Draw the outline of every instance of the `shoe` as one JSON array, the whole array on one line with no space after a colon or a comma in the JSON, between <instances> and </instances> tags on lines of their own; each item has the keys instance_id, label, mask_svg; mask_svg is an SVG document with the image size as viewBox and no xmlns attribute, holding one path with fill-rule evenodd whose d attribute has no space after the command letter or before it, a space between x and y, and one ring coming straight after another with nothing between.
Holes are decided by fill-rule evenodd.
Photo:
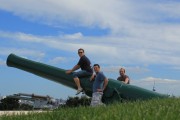
<instances>
[{"instance_id":1,"label":"shoe","mask_svg":"<svg viewBox=\"0 0 180 120\"><path fill-rule=\"evenodd\" d=\"M78 88L76 95L77 95L84 90L81 88L79 90Z\"/></svg>"}]
</instances>

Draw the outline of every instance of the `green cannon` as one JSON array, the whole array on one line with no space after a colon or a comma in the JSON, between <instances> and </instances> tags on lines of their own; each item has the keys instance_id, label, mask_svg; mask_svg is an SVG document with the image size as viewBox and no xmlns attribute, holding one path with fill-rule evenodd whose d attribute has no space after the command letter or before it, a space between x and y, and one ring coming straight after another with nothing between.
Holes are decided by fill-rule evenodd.
<instances>
[{"instance_id":1,"label":"green cannon","mask_svg":"<svg viewBox=\"0 0 180 120\"><path fill-rule=\"evenodd\" d=\"M65 72L66 70L56 67L45 64L20 57L14 54L10 54L7 59L7 64L8 66L17 68L34 74L39 76L61 84L71 88L73 89L77 89L75 84L73 78L72 74L66 74ZM152 91L139 87L133 85L125 84L122 82L110 78L108 79L109 81L107 87L104 92L102 99L103 102L106 103L110 103L115 101L130 100L145 100L155 98L165 98L169 97L168 95L164 94L162 94ZM93 82L90 81L90 76L88 76L80 78L80 82L85 94L90 97L92 96L92 88Z\"/></svg>"}]
</instances>

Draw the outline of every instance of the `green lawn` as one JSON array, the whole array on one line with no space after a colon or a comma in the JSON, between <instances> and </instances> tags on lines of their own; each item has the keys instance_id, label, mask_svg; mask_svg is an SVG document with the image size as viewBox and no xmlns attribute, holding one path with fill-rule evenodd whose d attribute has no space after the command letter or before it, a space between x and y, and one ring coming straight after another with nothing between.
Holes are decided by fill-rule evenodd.
<instances>
[{"instance_id":1,"label":"green lawn","mask_svg":"<svg viewBox=\"0 0 180 120\"><path fill-rule=\"evenodd\" d=\"M0 120L180 120L180 98L168 98L166 99L156 99L145 101L128 102L120 103L116 103L105 106L93 107L87 107L67 108L60 108L60 109L49 112L32 114L24 115L0 116Z\"/></svg>"}]
</instances>

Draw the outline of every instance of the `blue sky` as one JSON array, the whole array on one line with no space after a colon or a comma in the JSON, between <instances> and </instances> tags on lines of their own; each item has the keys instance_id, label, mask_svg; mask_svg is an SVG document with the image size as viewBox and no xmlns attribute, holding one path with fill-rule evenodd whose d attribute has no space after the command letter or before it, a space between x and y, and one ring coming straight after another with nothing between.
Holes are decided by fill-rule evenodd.
<instances>
[{"instance_id":1,"label":"blue sky","mask_svg":"<svg viewBox=\"0 0 180 120\"><path fill-rule=\"evenodd\" d=\"M102 70L108 78L116 79L118 76L118 71L120 67L125 67L127 76L128 74L131 79L131 84L152 90L154 81L157 92L178 96L180 96L180 31L180 2L176 0L153 0L149 1L145 0L95 0L44 0L40 1L32 0L16 0L10 1L4 0L0 0L0 85L0 95L8 95L21 92L26 93L33 93L43 95L49 95L58 98L66 98L69 96L75 96L76 91L53 82L15 68L7 67L6 62L7 56L11 53L36 61L51 65L65 69L71 69L77 62L79 58L77 54L77 49L81 48L85 48L85 53L91 60L92 64L97 63L101 65Z\"/></svg>"}]
</instances>

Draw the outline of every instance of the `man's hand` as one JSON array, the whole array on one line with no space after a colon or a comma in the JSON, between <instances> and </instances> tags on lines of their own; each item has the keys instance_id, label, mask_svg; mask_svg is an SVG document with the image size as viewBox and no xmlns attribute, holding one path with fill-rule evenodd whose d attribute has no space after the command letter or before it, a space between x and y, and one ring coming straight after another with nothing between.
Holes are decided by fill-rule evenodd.
<instances>
[{"instance_id":1,"label":"man's hand","mask_svg":"<svg viewBox=\"0 0 180 120\"><path fill-rule=\"evenodd\" d=\"M68 74L72 73L72 70L68 70L67 69L66 74Z\"/></svg>"},{"instance_id":2,"label":"man's hand","mask_svg":"<svg viewBox=\"0 0 180 120\"><path fill-rule=\"evenodd\" d=\"M94 80L95 76L95 74L92 74L91 78L90 76L90 81Z\"/></svg>"},{"instance_id":3,"label":"man's hand","mask_svg":"<svg viewBox=\"0 0 180 120\"><path fill-rule=\"evenodd\" d=\"M97 89L97 92L103 92L103 89Z\"/></svg>"}]
</instances>

